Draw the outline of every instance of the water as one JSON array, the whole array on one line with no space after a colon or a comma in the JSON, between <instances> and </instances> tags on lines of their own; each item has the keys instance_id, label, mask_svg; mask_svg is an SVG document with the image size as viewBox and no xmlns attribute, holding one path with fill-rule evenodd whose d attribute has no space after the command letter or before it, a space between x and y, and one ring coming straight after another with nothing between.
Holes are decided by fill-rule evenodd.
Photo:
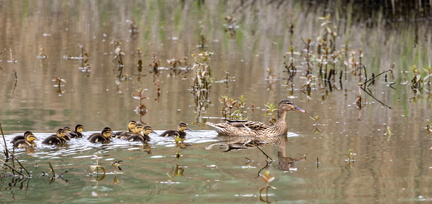
<instances>
[{"instance_id":1,"label":"water","mask_svg":"<svg viewBox=\"0 0 432 204\"><path fill-rule=\"evenodd\" d=\"M426 83L430 60L431 37L427 26L419 22L393 22L393 28L378 24L374 28L336 14L335 10L328 28L337 32L336 49L342 52L344 44L348 41L348 55L338 58L337 76L331 89L319 80L316 66L311 81L306 78L305 44L310 37L313 56L325 30L319 17L326 13L322 7L310 7L295 1L281 3L204 1L165 2L161 1L94 1L90 2L68 1L13 1L2 4L3 31L0 35L0 89L3 96L0 102L0 120L8 147L13 136L31 129L39 139L35 151L17 150L15 155L32 174L30 178L12 176L8 167L2 170L0 180L2 202L28 203L32 202L63 203L170 203L179 202L202 203L314 202L327 203L406 203L427 202L432 199L432 193L429 187L431 170L430 135L425 129L431 116L430 87L425 83L422 91L412 89L413 67L419 68L418 73ZM203 123L221 121L223 105L220 101L222 95L238 100L244 97L243 116L251 120L267 122L272 116L266 116L268 103L277 104L281 99L290 98L308 113L289 112L287 119L289 130L288 144L282 147L269 142L264 147L227 151L226 138L220 137ZM152 135L151 153L140 144L117 140L107 145L92 145L85 139L72 140L69 146L60 148L43 146L40 141L61 127L84 124L86 136L107 126L116 131L125 130L128 120L142 120L158 132L175 128L179 122L187 122L192 129L185 142L191 145L184 149L177 149L173 139ZM376 78L375 84L369 86L372 97L358 87L365 79L351 73L352 64L360 59L360 49L368 78L389 69L395 63L393 79L389 72ZM197 87L194 65L203 58L196 57L203 49L214 54L204 64L212 73ZM290 55L286 55L292 45L295 53L296 74L291 82L284 66ZM141 102L131 97L141 89L147 113L141 117L134 111ZM274 178L266 192L266 184L259 175L268 170ZM92 172L89 168L97 163L106 169L106 174ZM50 162L57 174L67 172L51 181ZM341 83L337 80L344 64L348 64ZM360 94L363 98L361 110L355 106L355 102ZM121 171L110 164L121 159ZM289 158L300 159L291 165L284 165ZM313 57L313 66L323 61ZM169 61L177 59L176 69ZM58 87L55 77L63 79ZM235 17L236 21L230 21L228 15ZM290 35L291 22L295 27Z\"/></svg>"}]
</instances>

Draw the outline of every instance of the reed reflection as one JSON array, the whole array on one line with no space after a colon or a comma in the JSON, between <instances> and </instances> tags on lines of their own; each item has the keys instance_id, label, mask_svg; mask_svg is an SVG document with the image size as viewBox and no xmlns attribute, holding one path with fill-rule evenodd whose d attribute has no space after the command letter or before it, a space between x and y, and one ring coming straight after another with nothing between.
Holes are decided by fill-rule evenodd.
<instances>
[{"instance_id":1,"label":"reed reflection","mask_svg":"<svg viewBox=\"0 0 432 204\"><path fill-rule=\"evenodd\" d=\"M192 94L194 95L195 113L195 121L202 124L202 116L206 111L210 103L209 96L210 88L211 90L213 80L211 74L211 70L210 61L213 54L212 52L200 52L202 53L192 55L194 58L195 62L193 66L195 73L194 79L192 87Z\"/></svg>"}]
</instances>

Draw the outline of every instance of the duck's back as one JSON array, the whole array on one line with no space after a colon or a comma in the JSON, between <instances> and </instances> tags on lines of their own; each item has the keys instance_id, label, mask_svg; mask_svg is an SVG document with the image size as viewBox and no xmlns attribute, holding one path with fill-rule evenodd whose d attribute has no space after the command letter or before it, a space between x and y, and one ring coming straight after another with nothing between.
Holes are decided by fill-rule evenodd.
<instances>
[{"instance_id":1,"label":"duck's back","mask_svg":"<svg viewBox=\"0 0 432 204\"><path fill-rule=\"evenodd\" d=\"M29 147L33 147L36 145L28 144L25 139L20 139L18 140L13 143L13 147L16 148L24 148Z\"/></svg>"},{"instance_id":2,"label":"duck's back","mask_svg":"<svg viewBox=\"0 0 432 204\"><path fill-rule=\"evenodd\" d=\"M91 135L90 135L88 139L90 142L95 143L101 143L105 144L110 143L110 139L106 138L100 133L95 133Z\"/></svg>"},{"instance_id":3,"label":"duck's back","mask_svg":"<svg viewBox=\"0 0 432 204\"><path fill-rule=\"evenodd\" d=\"M131 136L126 139L131 142L137 141L146 142L150 141L150 137L147 135L141 135L138 134Z\"/></svg>"},{"instance_id":4,"label":"duck's back","mask_svg":"<svg viewBox=\"0 0 432 204\"><path fill-rule=\"evenodd\" d=\"M71 138L82 138L83 136L84 135L80 132L71 132L70 135Z\"/></svg>"},{"instance_id":5,"label":"duck's back","mask_svg":"<svg viewBox=\"0 0 432 204\"><path fill-rule=\"evenodd\" d=\"M65 144L66 141L62 139L55 135L52 135L48 137L42 142L42 144L51 145L56 145Z\"/></svg>"},{"instance_id":6,"label":"duck's back","mask_svg":"<svg viewBox=\"0 0 432 204\"><path fill-rule=\"evenodd\" d=\"M215 123L207 122L206 125L208 125L214 128L216 132L220 134L220 135L235 136L255 137L258 136L273 136L273 132L274 126L268 126L265 124L261 122L251 121L227 121L224 123Z\"/></svg>"},{"instance_id":7,"label":"duck's back","mask_svg":"<svg viewBox=\"0 0 432 204\"><path fill-rule=\"evenodd\" d=\"M186 132L175 130L168 130L160 134L160 136L165 137L171 137L178 136L183 139L186 137Z\"/></svg>"},{"instance_id":8,"label":"duck's back","mask_svg":"<svg viewBox=\"0 0 432 204\"><path fill-rule=\"evenodd\" d=\"M12 139L11 143L13 143L13 144L19 140L25 139L26 138L22 135L17 135L19 136L16 136Z\"/></svg>"}]
</instances>

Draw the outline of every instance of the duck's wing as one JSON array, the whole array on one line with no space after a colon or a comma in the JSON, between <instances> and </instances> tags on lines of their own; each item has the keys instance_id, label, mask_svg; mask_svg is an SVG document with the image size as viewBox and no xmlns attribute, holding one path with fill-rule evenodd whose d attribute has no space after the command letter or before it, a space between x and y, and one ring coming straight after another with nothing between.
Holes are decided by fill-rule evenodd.
<instances>
[{"instance_id":1,"label":"duck's wing","mask_svg":"<svg viewBox=\"0 0 432 204\"><path fill-rule=\"evenodd\" d=\"M19 140L24 139L25 139L24 135L17 135L19 136L15 136L10 143L14 143Z\"/></svg>"},{"instance_id":2,"label":"duck's wing","mask_svg":"<svg viewBox=\"0 0 432 204\"><path fill-rule=\"evenodd\" d=\"M254 121L236 120L228 120L227 123L232 126L234 127L238 127L239 128L243 127L247 128L251 130L263 130L268 128L268 127L265 123Z\"/></svg>"},{"instance_id":3,"label":"duck's wing","mask_svg":"<svg viewBox=\"0 0 432 204\"><path fill-rule=\"evenodd\" d=\"M174 130L168 130L160 134L160 136L164 137L179 136L179 135L178 131Z\"/></svg>"}]
</instances>

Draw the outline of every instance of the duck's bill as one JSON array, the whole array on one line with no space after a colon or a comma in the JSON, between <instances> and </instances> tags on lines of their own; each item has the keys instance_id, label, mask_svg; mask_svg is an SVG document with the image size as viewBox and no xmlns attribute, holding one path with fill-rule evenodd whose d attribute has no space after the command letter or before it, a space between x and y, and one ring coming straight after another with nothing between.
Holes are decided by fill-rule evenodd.
<instances>
[{"instance_id":1,"label":"duck's bill","mask_svg":"<svg viewBox=\"0 0 432 204\"><path fill-rule=\"evenodd\" d=\"M300 108L297 106L296 105L295 110L302 113L306 113L306 111L304 109Z\"/></svg>"}]
</instances>

